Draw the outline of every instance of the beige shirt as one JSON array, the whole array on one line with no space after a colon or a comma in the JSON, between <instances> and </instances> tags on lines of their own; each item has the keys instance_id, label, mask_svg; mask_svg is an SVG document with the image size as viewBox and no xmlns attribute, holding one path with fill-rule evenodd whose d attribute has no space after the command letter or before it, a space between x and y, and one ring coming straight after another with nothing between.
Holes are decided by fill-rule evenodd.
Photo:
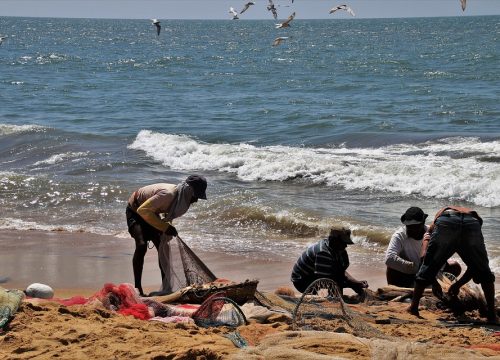
<instances>
[{"instance_id":1,"label":"beige shirt","mask_svg":"<svg viewBox=\"0 0 500 360\"><path fill-rule=\"evenodd\" d=\"M140 188L130 196L128 202L131 208L138 214L149 224L162 232L166 230L170 224L162 219L159 214L168 214L173 203L176 197L176 185L164 183L157 183Z\"/></svg>"}]
</instances>

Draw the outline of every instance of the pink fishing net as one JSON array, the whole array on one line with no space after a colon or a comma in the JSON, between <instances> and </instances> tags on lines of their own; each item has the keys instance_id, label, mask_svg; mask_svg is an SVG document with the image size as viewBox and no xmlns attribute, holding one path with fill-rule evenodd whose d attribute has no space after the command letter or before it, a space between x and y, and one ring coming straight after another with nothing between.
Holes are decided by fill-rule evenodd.
<instances>
[{"instance_id":1,"label":"pink fishing net","mask_svg":"<svg viewBox=\"0 0 500 360\"><path fill-rule=\"evenodd\" d=\"M121 314L126 315L131 315L139 319L146 320L152 318L154 314L141 299L136 292L133 285L125 283L117 285L108 282L100 291L88 298L80 296L75 296L68 299L53 299L51 300L66 306L91 304L97 301L103 305L106 309L116 311Z\"/></svg>"}]
</instances>

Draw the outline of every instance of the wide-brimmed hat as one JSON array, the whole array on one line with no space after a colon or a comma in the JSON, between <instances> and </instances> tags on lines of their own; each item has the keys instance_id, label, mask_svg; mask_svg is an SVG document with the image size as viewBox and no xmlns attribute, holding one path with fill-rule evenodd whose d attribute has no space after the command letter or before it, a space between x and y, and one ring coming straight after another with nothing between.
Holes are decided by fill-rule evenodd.
<instances>
[{"instance_id":1,"label":"wide-brimmed hat","mask_svg":"<svg viewBox=\"0 0 500 360\"><path fill-rule=\"evenodd\" d=\"M428 216L428 215L424 213L422 209L418 207L411 207L406 210L406 211L401 217L401 222L405 225L413 225L425 223L425 221Z\"/></svg>"},{"instance_id":2,"label":"wide-brimmed hat","mask_svg":"<svg viewBox=\"0 0 500 360\"><path fill-rule=\"evenodd\" d=\"M205 177L198 175L189 175L185 182L193 188L194 192L194 196L200 199L207 199L206 194L207 182L205 178Z\"/></svg>"}]
</instances>

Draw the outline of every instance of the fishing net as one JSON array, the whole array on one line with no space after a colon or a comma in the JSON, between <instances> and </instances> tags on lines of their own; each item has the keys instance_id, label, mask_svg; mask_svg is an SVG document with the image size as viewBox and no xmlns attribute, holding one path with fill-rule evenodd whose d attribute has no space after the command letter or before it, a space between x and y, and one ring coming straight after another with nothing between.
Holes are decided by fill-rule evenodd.
<instances>
[{"instance_id":1,"label":"fishing net","mask_svg":"<svg viewBox=\"0 0 500 360\"><path fill-rule=\"evenodd\" d=\"M441 299L445 305L451 309L456 315L465 313L467 311L478 310L481 316L487 316L487 310L486 301L483 293L479 286L471 282L462 286L457 296L452 298L448 294L449 287L456 281L456 277L452 274L447 272L439 272L436 278L442 289L443 296Z\"/></svg>"},{"instance_id":2,"label":"fishing net","mask_svg":"<svg viewBox=\"0 0 500 360\"><path fill-rule=\"evenodd\" d=\"M0 330L6 325L17 310L21 302L25 296L23 292L19 290L7 290L1 287L0 288Z\"/></svg>"},{"instance_id":3,"label":"fishing net","mask_svg":"<svg viewBox=\"0 0 500 360\"><path fill-rule=\"evenodd\" d=\"M50 300L66 306L80 305L100 303L105 308L109 310L115 311L123 315L131 315L139 319L145 320L149 319L154 315L149 310L147 305L143 302L134 289L133 285L125 283L117 285L110 283L106 283L102 289L90 297L86 298L78 295L68 299L59 299L55 298Z\"/></svg>"},{"instance_id":4,"label":"fishing net","mask_svg":"<svg viewBox=\"0 0 500 360\"><path fill-rule=\"evenodd\" d=\"M342 297L342 293L336 282L330 279L324 278L316 280L308 286L298 301L292 314L292 327L296 330L307 330L326 331L349 332L356 336L367 337L388 338L385 334L369 324L367 319L349 308L345 303Z\"/></svg>"},{"instance_id":5,"label":"fishing net","mask_svg":"<svg viewBox=\"0 0 500 360\"><path fill-rule=\"evenodd\" d=\"M200 285L206 283L212 282L218 278L212 272L194 252L189 247L179 236L167 242L162 240L159 251L159 258L165 277L164 277L161 290L153 295L162 295L171 293L179 289L194 285ZM176 242L178 246L173 246Z\"/></svg>"},{"instance_id":6,"label":"fishing net","mask_svg":"<svg viewBox=\"0 0 500 360\"><path fill-rule=\"evenodd\" d=\"M209 297L192 316L197 325L203 327L225 326L232 327L238 327L247 323L245 316L237 304L232 299L225 297L223 292L219 292Z\"/></svg>"}]
</instances>

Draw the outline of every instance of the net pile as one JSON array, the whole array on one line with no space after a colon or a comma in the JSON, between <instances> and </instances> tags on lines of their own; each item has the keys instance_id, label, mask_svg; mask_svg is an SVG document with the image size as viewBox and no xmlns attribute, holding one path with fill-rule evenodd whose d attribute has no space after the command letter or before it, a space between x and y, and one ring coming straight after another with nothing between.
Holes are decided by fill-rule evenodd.
<instances>
[{"instance_id":1,"label":"net pile","mask_svg":"<svg viewBox=\"0 0 500 360\"><path fill-rule=\"evenodd\" d=\"M92 304L100 303L105 308L119 313L125 315L131 315L139 319L146 320L151 318L154 314L149 310L147 305L140 298L131 284L125 283L117 285L110 283L106 283L102 289L90 297L86 298L78 295L68 299L59 299L55 298L50 300L66 306Z\"/></svg>"},{"instance_id":2,"label":"net pile","mask_svg":"<svg viewBox=\"0 0 500 360\"><path fill-rule=\"evenodd\" d=\"M324 278L315 280L303 293L293 311L292 316L292 325L295 330L306 330L327 331L346 332L351 333L356 336L367 337L387 338L387 336L371 325L359 314L350 309L344 302L340 289L336 283L330 279Z\"/></svg>"}]
</instances>

